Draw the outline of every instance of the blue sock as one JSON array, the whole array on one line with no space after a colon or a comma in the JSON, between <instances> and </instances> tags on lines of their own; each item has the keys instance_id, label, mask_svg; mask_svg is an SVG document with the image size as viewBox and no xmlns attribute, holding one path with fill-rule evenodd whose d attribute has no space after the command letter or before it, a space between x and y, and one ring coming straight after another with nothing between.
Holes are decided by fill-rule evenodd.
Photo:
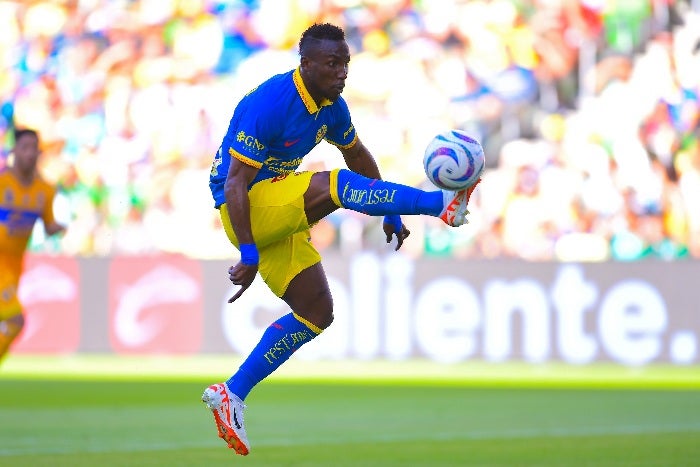
<instances>
[{"instance_id":1,"label":"blue sock","mask_svg":"<svg viewBox=\"0 0 700 467\"><path fill-rule=\"evenodd\" d=\"M337 197L344 208L374 216L385 215L408 215L425 214L433 216L439 216L443 208L443 196L441 191L428 192L408 186L376 179L372 179L346 169L340 169L337 176Z\"/></svg>"},{"instance_id":2,"label":"blue sock","mask_svg":"<svg viewBox=\"0 0 700 467\"><path fill-rule=\"evenodd\" d=\"M289 313L271 324L264 332L259 342L233 376L227 380L226 384L231 392L243 400L245 399L253 387L273 372L293 354L297 349L317 336L323 330L293 313Z\"/></svg>"}]
</instances>

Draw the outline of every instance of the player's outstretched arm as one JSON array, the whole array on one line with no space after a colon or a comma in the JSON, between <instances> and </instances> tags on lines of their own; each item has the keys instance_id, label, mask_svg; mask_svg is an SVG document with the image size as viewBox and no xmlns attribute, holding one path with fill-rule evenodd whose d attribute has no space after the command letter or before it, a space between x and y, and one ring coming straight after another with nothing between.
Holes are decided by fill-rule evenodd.
<instances>
[{"instance_id":1,"label":"player's outstretched arm","mask_svg":"<svg viewBox=\"0 0 700 467\"><path fill-rule=\"evenodd\" d=\"M370 152L358 137L355 144L349 148L339 148L343 156L348 169L365 176L369 178L381 179L381 175L376 161Z\"/></svg>"},{"instance_id":2,"label":"player's outstretched arm","mask_svg":"<svg viewBox=\"0 0 700 467\"><path fill-rule=\"evenodd\" d=\"M42 219L44 227L45 234L48 236L52 236L56 235L65 231L66 227L56 221L54 212L53 208L55 196L54 192L48 200L47 199L47 204L43 213L42 214Z\"/></svg>"},{"instance_id":3,"label":"player's outstretched arm","mask_svg":"<svg viewBox=\"0 0 700 467\"><path fill-rule=\"evenodd\" d=\"M259 169L243 163L237 159L232 158L224 190L225 198L229 216L234 233L239 242L239 248L241 252L241 259L236 265L229 268L229 278L234 285L241 285L240 289L227 301L231 303L238 299L242 294L252 283L258 271L258 254L252 232L250 216L250 202L248 194L248 187L255 177Z\"/></svg>"},{"instance_id":4,"label":"player's outstretched arm","mask_svg":"<svg viewBox=\"0 0 700 467\"><path fill-rule=\"evenodd\" d=\"M340 148L347 166L352 171L373 179L381 179L381 175L376 161L370 152L358 138L356 142L351 148ZM403 244L404 239L410 235L410 232L402 221L399 215L385 216L383 224L383 230L386 236L387 243L391 243L393 236L396 236L397 244L395 251L399 250Z\"/></svg>"},{"instance_id":5,"label":"player's outstretched arm","mask_svg":"<svg viewBox=\"0 0 700 467\"><path fill-rule=\"evenodd\" d=\"M49 224L45 224L45 233L49 236L51 236L64 232L66 228L64 225L54 222Z\"/></svg>"}]
</instances>

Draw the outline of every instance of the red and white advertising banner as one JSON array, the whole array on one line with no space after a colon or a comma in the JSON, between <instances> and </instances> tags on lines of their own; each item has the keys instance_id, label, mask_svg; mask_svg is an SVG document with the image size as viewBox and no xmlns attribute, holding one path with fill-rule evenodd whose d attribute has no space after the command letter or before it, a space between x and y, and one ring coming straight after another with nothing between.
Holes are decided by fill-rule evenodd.
<instances>
[{"instance_id":1,"label":"red and white advertising banner","mask_svg":"<svg viewBox=\"0 0 700 467\"><path fill-rule=\"evenodd\" d=\"M19 284L18 296L22 304L25 317L25 326L23 332L13 346L12 352L24 353L66 353L78 350L80 341L81 327L80 276L79 262L73 258L29 255L25 258L25 268Z\"/></svg>"},{"instance_id":2,"label":"red and white advertising banner","mask_svg":"<svg viewBox=\"0 0 700 467\"><path fill-rule=\"evenodd\" d=\"M202 339L203 305L202 279L200 262L177 256L156 256L152 257L115 257L109 265L108 295L109 299L109 339L113 350L118 353L194 353L199 351Z\"/></svg>"},{"instance_id":3,"label":"red and white advertising banner","mask_svg":"<svg viewBox=\"0 0 700 467\"><path fill-rule=\"evenodd\" d=\"M446 363L473 360L491 361L562 362L579 365L606 362L635 367L649 364L700 365L700 288L694 285L700 275L700 261L644 261L633 263L531 263L520 261L476 261L447 258L411 258L400 253L384 254L369 252L348 256L326 252L323 259L334 300L334 324L297 353L300 359L393 359L425 358ZM269 291L260 278L232 305L226 302L236 289L229 283L227 269L234 262L219 260L200 261L177 256L157 256L84 259L29 257L20 290L27 317L27 328L15 351L157 354L228 353L246 355L272 320L289 312L287 305Z\"/></svg>"}]
</instances>

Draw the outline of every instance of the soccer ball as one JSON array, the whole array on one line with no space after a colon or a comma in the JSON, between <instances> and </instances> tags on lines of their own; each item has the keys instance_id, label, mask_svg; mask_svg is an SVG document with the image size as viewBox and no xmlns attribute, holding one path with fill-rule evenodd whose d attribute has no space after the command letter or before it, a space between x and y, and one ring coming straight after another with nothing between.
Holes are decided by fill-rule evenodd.
<instances>
[{"instance_id":1,"label":"soccer ball","mask_svg":"<svg viewBox=\"0 0 700 467\"><path fill-rule=\"evenodd\" d=\"M474 185L480 177L485 165L485 158L482 146L479 142L469 136L465 132L458 130L449 130L435 136L427 146L424 155L424 169L429 180L438 187L445 190L458 191Z\"/></svg>"}]
</instances>

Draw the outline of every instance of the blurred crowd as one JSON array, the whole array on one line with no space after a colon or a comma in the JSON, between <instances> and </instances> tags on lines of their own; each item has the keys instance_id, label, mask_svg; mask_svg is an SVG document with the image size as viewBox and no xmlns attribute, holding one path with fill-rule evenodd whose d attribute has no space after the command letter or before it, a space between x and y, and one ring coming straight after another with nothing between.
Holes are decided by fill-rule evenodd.
<instances>
[{"instance_id":1,"label":"blurred crowd","mask_svg":"<svg viewBox=\"0 0 700 467\"><path fill-rule=\"evenodd\" d=\"M43 140L42 174L61 188L55 204L59 220L70 225L66 235L52 244L36 231L30 248L84 256L169 252L200 258L231 257L234 253L223 232L207 186L210 165L238 99L262 80L298 65L298 37L311 23L328 21L344 27L353 54L345 93L359 135L378 160L385 179L428 188L422 165L423 149L433 135L450 128L464 128L483 143L489 165L470 205L470 225L459 229L444 229L439 220L423 216L404 219L413 233L404 248L410 255L439 255L474 258L519 258L536 261L584 261L699 258L700 249L700 1L650 0L85 0L0 1L0 137L4 142L3 165L8 160L13 126L37 128ZM314 227L313 238L318 247L351 253L363 248L386 248L378 219L340 210ZM322 169L343 166L337 149L322 142L306 159L305 168Z\"/></svg>"}]
</instances>

